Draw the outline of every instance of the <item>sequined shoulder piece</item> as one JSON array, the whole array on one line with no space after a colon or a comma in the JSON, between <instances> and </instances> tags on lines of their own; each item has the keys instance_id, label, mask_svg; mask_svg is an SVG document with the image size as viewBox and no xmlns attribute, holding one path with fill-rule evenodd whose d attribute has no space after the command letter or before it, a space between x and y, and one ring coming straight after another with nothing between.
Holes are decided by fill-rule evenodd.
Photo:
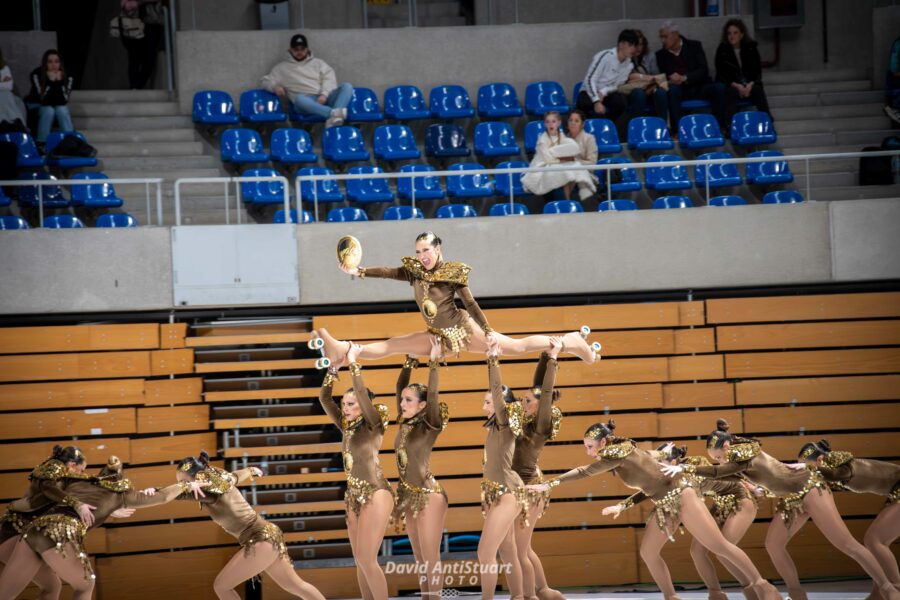
<instances>
[{"instance_id":1,"label":"sequined shoulder piece","mask_svg":"<svg viewBox=\"0 0 900 600\"><path fill-rule=\"evenodd\" d=\"M508 419L509 427L513 433L517 438L522 436L523 432L524 414L523 408L520 402L508 402L505 407Z\"/></svg>"},{"instance_id":2,"label":"sequined shoulder piece","mask_svg":"<svg viewBox=\"0 0 900 600\"><path fill-rule=\"evenodd\" d=\"M832 451L827 453L823 460L825 465L832 468L836 468L846 464L853 460L854 456L850 452L842 451Z\"/></svg>"},{"instance_id":3,"label":"sequined shoulder piece","mask_svg":"<svg viewBox=\"0 0 900 600\"><path fill-rule=\"evenodd\" d=\"M29 477L31 480L57 480L67 476L67 471L66 467L61 461L54 459L49 459L34 468Z\"/></svg>"},{"instance_id":4,"label":"sequined shoulder piece","mask_svg":"<svg viewBox=\"0 0 900 600\"><path fill-rule=\"evenodd\" d=\"M598 454L598 458L601 458L617 460L623 459L630 455L635 449L635 443L631 440L618 438L612 443L608 443Z\"/></svg>"},{"instance_id":5,"label":"sequined shoulder piece","mask_svg":"<svg viewBox=\"0 0 900 600\"><path fill-rule=\"evenodd\" d=\"M683 461L687 464L697 466L711 466L711 462L705 457L701 456L689 456Z\"/></svg>"},{"instance_id":6,"label":"sequined shoulder piece","mask_svg":"<svg viewBox=\"0 0 900 600\"><path fill-rule=\"evenodd\" d=\"M441 431L445 430L449 422L449 408L447 404L441 401L439 404L441 424Z\"/></svg>"},{"instance_id":7,"label":"sequined shoulder piece","mask_svg":"<svg viewBox=\"0 0 900 600\"><path fill-rule=\"evenodd\" d=\"M468 276L472 267L460 262L443 262L438 268L427 272L419 260L413 257L403 257L401 261L403 267L417 279L435 283L440 282L452 283L459 285L468 285Z\"/></svg>"},{"instance_id":8,"label":"sequined shoulder piece","mask_svg":"<svg viewBox=\"0 0 900 600\"><path fill-rule=\"evenodd\" d=\"M759 442L747 442L733 445L728 450L726 454L726 460L729 462L745 462L753 459L761 453L761 448Z\"/></svg>"},{"instance_id":9,"label":"sequined shoulder piece","mask_svg":"<svg viewBox=\"0 0 900 600\"><path fill-rule=\"evenodd\" d=\"M553 406L551 410L552 426L550 435L548 440L555 440L559 433L563 416L562 412L557 406Z\"/></svg>"},{"instance_id":10,"label":"sequined shoulder piece","mask_svg":"<svg viewBox=\"0 0 900 600\"><path fill-rule=\"evenodd\" d=\"M124 493L133 489L133 484L128 479L112 480L106 480L102 479L97 481L97 485L107 490L119 493Z\"/></svg>"},{"instance_id":11,"label":"sequined shoulder piece","mask_svg":"<svg viewBox=\"0 0 900 600\"><path fill-rule=\"evenodd\" d=\"M210 466L196 474L195 480L203 482L209 482L209 486L202 489L205 493L209 493L221 495L232 489L236 485L235 477L229 472L217 467Z\"/></svg>"},{"instance_id":12,"label":"sequined shoulder piece","mask_svg":"<svg viewBox=\"0 0 900 600\"><path fill-rule=\"evenodd\" d=\"M390 420L388 407L384 404L375 404L374 406L379 414L383 428L386 428L388 425Z\"/></svg>"}]
</instances>

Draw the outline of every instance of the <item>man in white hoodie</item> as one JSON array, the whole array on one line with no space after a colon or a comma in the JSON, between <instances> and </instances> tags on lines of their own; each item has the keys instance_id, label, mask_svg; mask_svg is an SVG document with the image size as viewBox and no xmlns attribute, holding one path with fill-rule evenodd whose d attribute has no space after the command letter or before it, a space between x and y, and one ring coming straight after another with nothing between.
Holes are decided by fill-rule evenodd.
<instances>
[{"instance_id":1,"label":"man in white hoodie","mask_svg":"<svg viewBox=\"0 0 900 600\"><path fill-rule=\"evenodd\" d=\"M342 125L347 116L347 108L353 95L353 86L347 82L338 85L334 71L329 65L322 60L313 56L309 48L306 36L297 33L291 39L288 58L275 65L270 72L261 79L261 86L274 93L280 98L288 98L298 112L308 114L318 115L326 119L325 127Z\"/></svg>"},{"instance_id":2,"label":"man in white hoodie","mask_svg":"<svg viewBox=\"0 0 900 600\"><path fill-rule=\"evenodd\" d=\"M626 83L633 68L632 58L636 55L638 43L637 33L627 28L619 34L616 46L595 54L583 81L581 90L576 99L576 107L581 110L590 118L606 118L616 123L622 133L627 119L626 110L629 104L629 97L617 91L620 85Z\"/></svg>"}]
</instances>

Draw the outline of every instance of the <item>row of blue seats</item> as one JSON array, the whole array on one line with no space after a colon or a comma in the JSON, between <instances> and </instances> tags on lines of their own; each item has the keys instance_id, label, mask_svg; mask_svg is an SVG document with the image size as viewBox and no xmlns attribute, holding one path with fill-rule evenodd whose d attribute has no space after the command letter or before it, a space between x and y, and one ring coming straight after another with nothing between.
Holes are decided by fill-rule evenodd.
<instances>
[{"instance_id":1,"label":"row of blue seats","mask_svg":"<svg viewBox=\"0 0 900 600\"><path fill-rule=\"evenodd\" d=\"M86 184L72 184L71 189L71 199L66 198L60 186L56 185L36 186L18 186L14 188L17 202L21 207L37 207L42 197L44 208L84 207L89 208L117 208L123 206L123 200L117 196L112 184L103 182L108 178L105 174L96 172L84 172L73 174L72 179L85 180ZM27 171L18 177L19 181L52 181L57 179L45 171ZM11 200L0 187L0 207L10 206ZM43 187L43 192L38 188Z\"/></svg>"},{"instance_id":2,"label":"row of blue seats","mask_svg":"<svg viewBox=\"0 0 900 600\"><path fill-rule=\"evenodd\" d=\"M45 146L45 156L41 155L32 137L27 133L13 132L0 134L0 141L12 143L18 147L17 168L38 168L46 166L59 167L64 169L96 166L98 162L96 157L55 157L49 156L66 136L74 136L87 143L85 136L77 131L54 131L49 134Z\"/></svg>"},{"instance_id":3,"label":"row of blue seats","mask_svg":"<svg viewBox=\"0 0 900 600\"><path fill-rule=\"evenodd\" d=\"M310 134L302 128L279 128L272 132L270 139L270 152L266 152L261 135L253 129L237 128L223 131L220 142L220 154L223 161L238 164L265 162L271 160L285 164L316 163L319 158L315 152ZM377 126L373 134L372 149L377 160L393 161L419 159L421 155L412 130L403 123ZM336 163L369 161L371 157L362 132L356 127L347 125L325 129L322 141L322 152L325 159ZM507 122L481 122L476 125L474 135L474 154L480 157L516 157L522 153L512 127ZM682 117L679 124L679 144L682 149L697 150L720 148L726 144L715 118L707 114L694 114ZM468 157L471 153L463 128L452 124L432 124L425 131L424 147L426 156L436 158ZM630 149L642 152L674 149L675 144L664 121L656 117L638 117L630 120L628 128L628 145ZM734 115L731 127L732 143L738 146L755 146L774 143L777 139L771 120L765 112L745 112ZM598 118L585 121L585 131L594 135L600 154L620 153L623 149L615 125L607 119ZM526 154L533 154L539 137L544 128L543 122L535 120L525 125L524 146Z\"/></svg>"},{"instance_id":4,"label":"row of blue seats","mask_svg":"<svg viewBox=\"0 0 900 600\"><path fill-rule=\"evenodd\" d=\"M134 217L126 213L109 213L98 216L94 227L103 228L125 228L136 227L140 224ZM46 216L42 224L43 228L56 229L62 229L85 228L84 224L79 218L69 214ZM22 217L11 215L0 216L0 230L15 230L30 229L27 223Z\"/></svg>"}]
</instances>

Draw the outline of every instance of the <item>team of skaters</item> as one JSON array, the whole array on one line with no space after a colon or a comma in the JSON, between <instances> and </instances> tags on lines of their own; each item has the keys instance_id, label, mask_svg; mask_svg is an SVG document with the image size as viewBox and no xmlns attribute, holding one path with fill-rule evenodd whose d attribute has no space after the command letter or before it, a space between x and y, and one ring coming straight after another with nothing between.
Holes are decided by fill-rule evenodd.
<instances>
[{"instance_id":1,"label":"team of skaters","mask_svg":"<svg viewBox=\"0 0 900 600\"><path fill-rule=\"evenodd\" d=\"M330 361L319 396L324 412L342 433L342 460L347 479L345 498L347 525L362 599L387 600L387 581L376 557L390 525L409 534L423 596L439 599L443 582L440 548L449 498L428 467L433 446L450 419L447 405L439 401L439 373L443 357L467 351L486 355L488 389L484 397L485 431L481 501L484 522L477 551L482 599L493 598L501 569L513 599L545 600L565 598L550 586L530 540L536 523L547 508L554 487L603 473L615 474L636 494L601 511L614 517L643 501L653 504L639 552L666 600L678 598L660 550L682 527L693 535L691 554L712 600L726 600L709 554L715 554L751 600L783 598L738 546L756 515L759 498L777 499L765 546L792 600L806 598L786 544L811 518L831 544L857 562L874 582L870 599L900 600L900 573L890 545L900 534L900 466L831 449L826 440L802 446L798 462L784 463L767 454L759 440L730 433L727 422L719 420L707 439L707 456L689 456L685 448L666 443L651 452L616 434L614 421L595 423L584 432L584 445L591 462L555 477L544 477L538 465L543 446L558 435L562 422L555 383L560 353L571 353L590 363L599 359L600 344L587 342L588 328L558 336L508 337L492 329L467 286L470 266L443 260L440 238L428 231L415 239L415 257L404 257L399 268L365 268L341 262L343 271L355 276L397 279L410 284L425 322L425 330L365 345L338 340L319 328L310 346L321 350ZM136 491L113 456L97 475L85 474L86 458L76 446L59 447L30 473L26 495L11 504L0 522L0 600L13 600L33 581L40 589L41 600L58 598L62 581L73 587L73 600L88 600L96 580L83 542L86 532L113 517L129 517L133 511L178 500L195 502L242 547L213 581L218 598L237 599L237 586L265 571L279 587L300 598L321 599L324 595L296 575L279 528L255 513L236 486L263 474L255 466L230 472L212 465L206 453L183 459L175 466L175 484ZM407 356L396 383L396 416L399 426L393 449L399 477L395 487L383 476L378 457L390 412L366 386L360 362L398 354ZM833 489L884 496L887 502L859 544L847 529L834 503ZM540 351L532 387L517 393L504 385L499 358ZM410 383L412 372L420 366L417 357L427 358L428 384ZM334 390L345 367L349 385L337 401Z\"/></svg>"}]
</instances>

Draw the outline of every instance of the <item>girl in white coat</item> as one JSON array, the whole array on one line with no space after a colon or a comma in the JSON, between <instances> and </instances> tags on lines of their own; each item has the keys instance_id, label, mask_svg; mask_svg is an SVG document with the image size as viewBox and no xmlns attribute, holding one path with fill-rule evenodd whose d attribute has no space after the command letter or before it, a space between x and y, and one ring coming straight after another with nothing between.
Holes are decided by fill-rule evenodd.
<instances>
[{"instance_id":1,"label":"girl in white coat","mask_svg":"<svg viewBox=\"0 0 900 600\"><path fill-rule=\"evenodd\" d=\"M558 112L552 111L545 114L544 121L544 130L537 142L535 155L531 162L532 167L557 165L569 163L578 164L577 158L581 151L579 144L561 132L561 117ZM528 172L522 179L523 188L532 194L544 195L558 188L564 188L565 199L570 199L571 184L577 184L581 200L589 198L596 190L596 183L590 171L584 170L567 170L550 172Z\"/></svg>"}]
</instances>

